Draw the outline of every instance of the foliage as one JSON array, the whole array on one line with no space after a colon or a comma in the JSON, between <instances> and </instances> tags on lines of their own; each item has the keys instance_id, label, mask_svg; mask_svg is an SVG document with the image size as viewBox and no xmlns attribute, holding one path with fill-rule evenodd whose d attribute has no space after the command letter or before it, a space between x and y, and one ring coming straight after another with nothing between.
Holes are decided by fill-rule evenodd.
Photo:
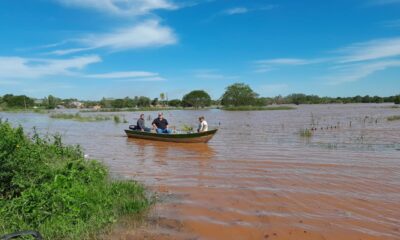
<instances>
[{"instance_id":1,"label":"foliage","mask_svg":"<svg viewBox=\"0 0 400 240\"><path fill-rule=\"evenodd\" d=\"M211 105L211 98L209 94L203 90L194 90L184 96L182 100L182 105L186 107L192 107L197 108L209 106Z\"/></svg>"},{"instance_id":2,"label":"foliage","mask_svg":"<svg viewBox=\"0 0 400 240\"><path fill-rule=\"evenodd\" d=\"M178 99L172 99L174 100L169 100L168 103L168 105L174 107L178 107L182 106L182 101Z\"/></svg>"},{"instance_id":3,"label":"foliage","mask_svg":"<svg viewBox=\"0 0 400 240\"><path fill-rule=\"evenodd\" d=\"M392 98L394 98L393 101L395 104L400 104L400 95L397 95Z\"/></svg>"},{"instance_id":4,"label":"foliage","mask_svg":"<svg viewBox=\"0 0 400 240\"><path fill-rule=\"evenodd\" d=\"M400 120L400 116L398 115L394 116L391 116L387 117L387 120L390 121L396 121Z\"/></svg>"},{"instance_id":5,"label":"foliage","mask_svg":"<svg viewBox=\"0 0 400 240\"><path fill-rule=\"evenodd\" d=\"M183 126L182 124L181 130L187 132L192 132L193 131L193 127L189 125L184 124Z\"/></svg>"},{"instance_id":6,"label":"foliage","mask_svg":"<svg viewBox=\"0 0 400 240\"><path fill-rule=\"evenodd\" d=\"M159 99L158 98L154 98L151 102L152 107L153 106L157 106L159 103Z\"/></svg>"},{"instance_id":7,"label":"foliage","mask_svg":"<svg viewBox=\"0 0 400 240\"><path fill-rule=\"evenodd\" d=\"M235 84L228 86L225 92L222 97L221 102L222 106L253 106L260 102L257 101L258 95L258 94L253 91L250 87L250 86L243 83L235 83Z\"/></svg>"},{"instance_id":8,"label":"foliage","mask_svg":"<svg viewBox=\"0 0 400 240\"><path fill-rule=\"evenodd\" d=\"M114 122L118 124L119 123L121 123L121 118L117 115L116 114L113 118Z\"/></svg>"},{"instance_id":9,"label":"foliage","mask_svg":"<svg viewBox=\"0 0 400 240\"><path fill-rule=\"evenodd\" d=\"M307 129L304 129L300 130L299 134L300 136L305 138L309 138L313 136L313 132L311 130Z\"/></svg>"},{"instance_id":10,"label":"foliage","mask_svg":"<svg viewBox=\"0 0 400 240\"><path fill-rule=\"evenodd\" d=\"M223 107L222 110L231 111L257 111L274 110L292 110L296 109L296 108L289 106L272 106L268 107L260 106L239 106L237 107Z\"/></svg>"},{"instance_id":11,"label":"foliage","mask_svg":"<svg viewBox=\"0 0 400 240\"><path fill-rule=\"evenodd\" d=\"M135 182L110 181L106 168L98 162L85 160L80 147L64 146L59 136L54 136L53 139L40 137L35 132L32 138L28 138L21 127L14 128L8 123L0 122L0 170L0 221L0 235L20 230L31 229L40 231L46 239L91 239L97 234L107 230L107 226L117 220L120 216L140 212L147 208L150 203L145 196L144 188Z\"/></svg>"},{"instance_id":12,"label":"foliage","mask_svg":"<svg viewBox=\"0 0 400 240\"><path fill-rule=\"evenodd\" d=\"M78 113L74 114L60 113L50 114L50 118L60 119L64 119L77 121L86 122L105 121L107 121L111 119L111 117L110 116L96 115L95 116L91 115L87 116L83 116Z\"/></svg>"},{"instance_id":13,"label":"foliage","mask_svg":"<svg viewBox=\"0 0 400 240\"><path fill-rule=\"evenodd\" d=\"M21 95L15 96L11 94L6 94L1 98L0 103L4 108L8 107L9 108L30 108L34 106L34 100L24 95Z\"/></svg>"}]
</instances>

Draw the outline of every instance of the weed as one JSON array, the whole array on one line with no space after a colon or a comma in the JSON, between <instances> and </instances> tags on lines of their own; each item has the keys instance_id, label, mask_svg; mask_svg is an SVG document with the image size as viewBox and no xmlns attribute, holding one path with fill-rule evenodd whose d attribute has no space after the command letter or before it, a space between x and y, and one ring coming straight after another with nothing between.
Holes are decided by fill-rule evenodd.
<instances>
[{"instance_id":1,"label":"weed","mask_svg":"<svg viewBox=\"0 0 400 240\"><path fill-rule=\"evenodd\" d=\"M396 121L400 120L400 115L394 115L396 116L391 116L387 117L387 120L390 121Z\"/></svg>"},{"instance_id":2,"label":"weed","mask_svg":"<svg viewBox=\"0 0 400 240\"><path fill-rule=\"evenodd\" d=\"M60 135L52 138L42 138L34 131L33 138L28 138L21 127L13 128L8 122L0 122L0 235L20 230L31 229L40 231L45 239L90 239L98 234L106 232L111 224L123 215L139 213L143 211L150 205L150 201L146 198L143 186L133 181L111 181L107 169L99 162L92 160L88 161L84 159L82 151L79 147L66 146L62 143Z\"/></svg>"},{"instance_id":3,"label":"weed","mask_svg":"<svg viewBox=\"0 0 400 240\"><path fill-rule=\"evenodd\" d=\"M307 129L303 129L299 131L299 135L302 137L307 138L309 138L313 136L313 132L311 130Z\"/></svg>"}]
</instances>

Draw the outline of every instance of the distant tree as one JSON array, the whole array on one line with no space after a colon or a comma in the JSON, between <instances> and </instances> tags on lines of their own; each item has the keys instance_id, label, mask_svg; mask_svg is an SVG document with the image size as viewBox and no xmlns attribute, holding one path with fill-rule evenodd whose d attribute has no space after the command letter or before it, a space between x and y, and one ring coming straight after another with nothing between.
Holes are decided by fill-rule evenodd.
<instances>
[{"instance_id":1,"label":"distant tree","mask_svg":"<svg viewBox=\"0 0 400 240\"><path fill-rule=\"evenodd\" d=\"M111 102L111 106L114 108L124 108L124 99L116 99Z\"/></svg>"},{"instance_id":2,"label":"distant tree","mask_svg":"<svg viewBox=\"0 0 400 240\"><path fill-rule=\"evenodd\" d=\"M198 108L208 106L212 105L211 104L211 98L209 94L203 90L195 90L187 94L182 98L182 102L183 106L188 107L193 107Z\"/></svg>"},{"instance_id":3,"label":"distant tree","mask_svg":"<svg viewBox=\"0 0 400 240\"><path fill-rule=\"evenodd\" d=\"M172 99L174 100L170 100L168 101L168 105L174 107L178 107L182 106L182 101L179 99Z\"/></svg>"},{"instance_id":4,"label":"distant tree","mask_svg":"<svg viewBox=\"0 0 400 240\"><path fill-rule=\"evenodd\" d=\"M112 107L111 102L112 104L112 100L107 99L103 97L101 101L100 102L101 107L104 108L110 108Z\"/></svg>"},{"instance_id":5,"label":"distant tree","mask_svg":"<svg viewBox=\"0 0 400 240\"><path fill-rule=\"evenodd\" d=\"M151 99L147 97L141 96L140 96L137 101L137 106L140 107L149 107L151 104Z\"/></svg>"},{"instance_id":6,"label":"distant tree","mask_svg":"<svg viewBox=\"0 0 400 240\"><path fill-rule=\"evenodd\" d=\"M258 94L253 91L250 87L250 86L243 83L235 83L235 84L228 86L226 90L221 99L221 104L225 106L241 106L252 105L256 104L258 96Z\"/></svg>"},{"instance_id":7,"label":"distant tree","mask_svg":"<svg viewBox=\"0 0 400 240\"><path fill-rule=\"evenodd\" d=\"M400 95L396 95L398 96L394 96L394 103L396 104L400 104Z\"/></svg>"},{"instance_id":8,"label":"distant tree","mask_svg":"<svg viewBox=\"0 0 400 240\"><path fill-rule=\"evenodd\" d=\"M159 102L158 98L154 98L151 102L151 105L156 106L160 103Z\"/></svg>"},{"instance_id":9,"label":"distant tree","mask_svg":"<svg viewBox=\"0 0 400 240\"><path fill-rule=\"evenodd\" d=\"M14 108L18 108L33 107L34 103L34 100L24 95L21 95L15 96L11 94L5 94L2 99L3 105L6 105L7 107Z\"/></svg>"}]
</instances>

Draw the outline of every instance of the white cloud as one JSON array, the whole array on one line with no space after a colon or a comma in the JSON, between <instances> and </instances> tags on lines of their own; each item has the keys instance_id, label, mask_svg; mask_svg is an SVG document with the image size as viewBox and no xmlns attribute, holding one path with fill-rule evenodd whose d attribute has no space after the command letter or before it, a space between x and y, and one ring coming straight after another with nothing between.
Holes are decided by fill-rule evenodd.
<instances>
[{"instance_id":1,"label":"white cloud","mask_svg":"<svg viewBox=\"0 0 400 240\"><path fill-rule=\"evenodd\" d=\"M130 71L128 72L114 72L98 74L86 75L86 77L91 78L109 79L120 78L129 78L148 77L155 77L159 75L158 73L147 72L143 71Z\"/></svg>"},{"instance_id":2,"label":"white cloud","mask_svg":"<svg viewBox=\"0 0 400 240\"><path fill-rule=\"evenodd\" d=\"M371 0L369 3L369 5L384 5L393 4L400 3L400 0Z\"/></svg>"},{"instance_id":3,"label":"white cloud","mask_svg":"<svg viewBox=\"0 0 400 240\"><path fill-rule=\"evenodd\" d=\"M258 73L262 73L271 71L277 68L277 67L288 66L297 66L313 64L321 63L329 60L327 59L309 59L289 58L278 58L274 59L268 59L255 61L255 72Z\"/></svg>"},{"instance_id":4,"label":"white cloud","mask_svg":"<svg viewBox=\"0 0 400 240\"><path fill-rule=\"evenodd\" d=\"M101 58L95 55L90 56L85 56L77 57L66 59L39 59L16 57L0 57L0 79L31 79L44 77L54 75L73 75L77 73L77 71L82 69L90 64L96 63L101 61Z\"/></svg>"},{"instance_id":5,"label":"white cloud","mask_svg":"<svg viewBox=\"0 0 400 240\"><path fill-rule=\"evenodd\" d=\"M394 20L386 21L382 22L382 25L389 28L400 28L400 19L398 19Z\"/></svg>"},{"instance_id":6,"label":"white cloud","mask_svg":"<svg viewBox=\"0 0 400 240\"><path fill-rule=\"evenodd\" d=\"M172 10L178 7L172 1L166 0L54 0L68 7L80 8L91 9L103 12L109 14L124 16L136 16L148 14L152 11L157 10Z\"/></svg>"},{"instance_id":7,"label":"white cloud","mask_svg":"<svg viewBox=\"0 0 400 240\"><path fill-rule=\"evenodd\" d=\"M358 43L349 46L345 48L339 50L338 52L342 54L341 61L339 62L346 63L363 61L372 60L386 58L400 56L400 37L395 38L379 39L366 42Z\"/></svg>"},{"instance_id":8,"label":"white cloud","mask_svg":"<svg viewBox=\"0 0 400 240\"><path fill-rule=\"evenodd\" d=\"M336 85L344 83L357 81L373 74L376 72L385 70L386 69L394 67L400 67L400 60L388 60L384 61L370 62L353 64L341 66L335 68L335 73L331 74L330 76L325 78L329 85Z\"/></svg>"},{"instance_id":9,"label":"white cloud","mask_svg":"<svg viewBox=\"0 0 400 240\"><path fill-rule=\"evenodd\" d=\"M158 76L156 76L154 77L138 78L127 79L123 79L117 80L120 82L151 82L166 81L166 79L162 77Z\"/></svg>"},{"instance_id":10,"label":"white cloud","mask_svg":"<svg viewBox=\"0 0 400 240\"><path fill-rule=\"evenodd\" d=\"M239 76L227 75L222 74L217 71L218 70L210 69L206 69L204 70L196 70L195 73L195 77L200 79L213 80L224 80L237 79L241 78Z\"/></svg>"},{"instance_id":11,"label":"white cloud","mask_svg":"<svg viewBox=\"0 0 400 240\"><path fill-rule=\"evenodd\" d=\"M235 8L226 9L223 13L227 15L243 14L248 12L250 10L244 7L237 7Z\"/></svg>"},{"instance_id":12,"label":"white cloud","mask_svg":"<svg viewBox=\"0 0 400 240\"><path fill-rule=\"evenodd\" d=\"M62 55L101 48L107 48L116 51L126 49L130 49L152 47L157 47L174 44L177 42L177 38L173 30L168 27L160 25L159 21L155 20L148 20L129 28L120 29L114 32L103 34L96 34L75 40L85 47L57 50L50 53L60 55Z\"/></svg>"}]
</instances>

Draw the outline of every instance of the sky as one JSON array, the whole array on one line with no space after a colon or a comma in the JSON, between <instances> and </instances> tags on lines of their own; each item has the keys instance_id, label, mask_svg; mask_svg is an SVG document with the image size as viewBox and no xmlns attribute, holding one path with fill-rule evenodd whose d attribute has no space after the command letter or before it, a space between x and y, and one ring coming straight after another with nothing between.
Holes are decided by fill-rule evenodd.
<instances>
[{"instance_id":1,"label":"sky","mask_svg":"<svg viewBox=\"0 0 400 240\"><path fill-rule=\"evenodd\" d=\"M400 0L338 0L332 1L308 0L80 0L0 0L0 95L8 93L25 95L41 98L50 94L63 98L76 98L88 100L95 100L105 97L120 98L138 96L158 97L161 92L165 92L169 99L179 98L192 90L202 89L208 92L214 100L220 98L228 85L239 82L249 84L255 92L267 97L297 93L315 94L320 96L389 95L400 94Z\"/></svg>"}]
</instances>

